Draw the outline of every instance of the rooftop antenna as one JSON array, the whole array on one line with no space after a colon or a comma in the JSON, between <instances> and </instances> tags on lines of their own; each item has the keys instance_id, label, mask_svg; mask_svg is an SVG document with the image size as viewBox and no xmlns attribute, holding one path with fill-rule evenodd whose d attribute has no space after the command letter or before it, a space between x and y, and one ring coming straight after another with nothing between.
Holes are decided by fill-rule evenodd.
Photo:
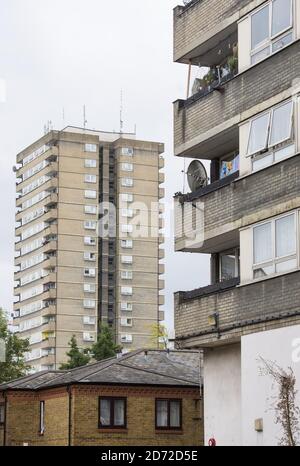
<instances>
[{"instance_id":1,"label":"rooftop antenna","mask_svg":"<svg viewBox=\"0 0 300 466\"><path fill-rule=\"evenodd\" d=\"M86 114L86 105L84 105L83 108L83 124L85 130L86 128L87 123Z\"/></svg>"},{"instance_id":2,"label":"rooftop antenna","mask_svg":"<svg viewBox=\"0 0 300 466\"><path fill-rule=\"evenodd\" d=\"M123 134L123 128L124 124L123 117L123 90L121 90L120 99L120 134Z\"/></svg>"}]
</instances>

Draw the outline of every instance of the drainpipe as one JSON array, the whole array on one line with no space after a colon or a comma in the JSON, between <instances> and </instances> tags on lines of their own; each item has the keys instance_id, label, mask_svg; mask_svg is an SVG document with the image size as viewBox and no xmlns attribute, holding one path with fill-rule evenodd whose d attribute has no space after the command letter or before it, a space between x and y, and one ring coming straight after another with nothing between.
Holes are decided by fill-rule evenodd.
<instances>
[{"instance_id":1,"label":"drainpipe","mask_svg":"<svg viewBox=\"0 0 300 466\"><path fill-rule=\"evenodd\" d=\"M3 446L6 446L7 438L7 402L7 392L4 392L5 403L4 408L4 422L3 439Z\"/></svg>"},{"instance_id":2,"label":"drainpipe","mask_svg":"<svg viewBox=\"0 0 300 466\"><path fill-rule=\"evenodd\" d=\"M70 386L68 387L69 403L69 413L68 430L68 446L72 446L72 387Z\"/></svg>"}]
</instances>

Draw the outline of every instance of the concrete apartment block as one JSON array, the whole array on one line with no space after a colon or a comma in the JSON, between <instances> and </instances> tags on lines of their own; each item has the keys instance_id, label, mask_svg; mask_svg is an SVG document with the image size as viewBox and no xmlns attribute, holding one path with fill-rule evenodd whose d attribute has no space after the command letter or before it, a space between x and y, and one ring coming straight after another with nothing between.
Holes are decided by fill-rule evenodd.
<instances>
[{"instance_id":1,"label":"concrete apartment block","mask_svg":"<svg viewBox=\"0 0 300 466\"><path fill-rule=\"evenodd\" d=\"M163 283L159 278L164 269L159 269L163 240L159 203L164 195L162 170L164 166L162 144L136 140L133 134L108 133L72 127L68 127L61 131L52 131L18 154L16 172L17 179L16 246L15 294L18 299L14 306L15 320L20 336L31 339L28 360L35 370L58 368L65 360L70 338L75 334L81 348L86 348L96 341L99 323L106 323L112 328L117 343L127 351L137 348L151 346L151 326L164 318L160 306ZM136 237L130 230L141 208L144 212L145 224L141 233ZM98 221L109 212L111 216L109 235L102 231Z\"/></svg>"}]
</instances>

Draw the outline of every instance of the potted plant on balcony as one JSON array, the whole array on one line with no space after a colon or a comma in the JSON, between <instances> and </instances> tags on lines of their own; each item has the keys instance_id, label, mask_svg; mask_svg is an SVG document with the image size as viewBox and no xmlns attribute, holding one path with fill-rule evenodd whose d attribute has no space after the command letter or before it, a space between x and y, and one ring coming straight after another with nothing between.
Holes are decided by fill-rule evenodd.
<instances>
[{"instance_id":1,"label":"potted plant on balcony","mask_svg":"<svg viewBox=\"0 0 300 466\"><path fill-rule=\"evenodd\" d=\"M234 55L228 57L227 64L228 69L231 74L236 74L238 67L238 57Z\"/></svg>"}]
</instances>

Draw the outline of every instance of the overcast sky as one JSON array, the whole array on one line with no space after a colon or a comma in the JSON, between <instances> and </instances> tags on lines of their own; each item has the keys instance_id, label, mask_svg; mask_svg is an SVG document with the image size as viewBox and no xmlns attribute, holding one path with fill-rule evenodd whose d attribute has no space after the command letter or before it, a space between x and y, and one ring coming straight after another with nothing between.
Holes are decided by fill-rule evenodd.
<instances>
[{"instance_id":1,"label":"overcast sky","mask_svg":"<svg viewBox=\"0 0 300 466\"><path fill-rule=\"evenodd\" d=\"M12 309L13 291L14 222L15 208L15 178L12 171L16 153L43 135L44 124L51 119L56 130L68 125L83 126L83 104L87 109L88 127L109 131L119 129L120 88L124 91L124 131L132 131L136 123L138 138L164 142L166 146L166 185L167 201L171 202L174 193L183 189L183 161L173 157L172 134L172 101L185 96L187 70L185 65L172 64L173 16L172 10L181 0L10 0L0 0L0 82L5 79L7 91L5 102L1 102L1 88L0 93L0 166L1 170L0 285L0 305L8 310ZM209 280L207 256L173 253L173 238L168 238L166 244L166 306L168 327L172 327L173 309L173 291L191 289L207 284ZM65 121L63 121L63 107L65 111Z\"/></svg>"}]
</instances>

